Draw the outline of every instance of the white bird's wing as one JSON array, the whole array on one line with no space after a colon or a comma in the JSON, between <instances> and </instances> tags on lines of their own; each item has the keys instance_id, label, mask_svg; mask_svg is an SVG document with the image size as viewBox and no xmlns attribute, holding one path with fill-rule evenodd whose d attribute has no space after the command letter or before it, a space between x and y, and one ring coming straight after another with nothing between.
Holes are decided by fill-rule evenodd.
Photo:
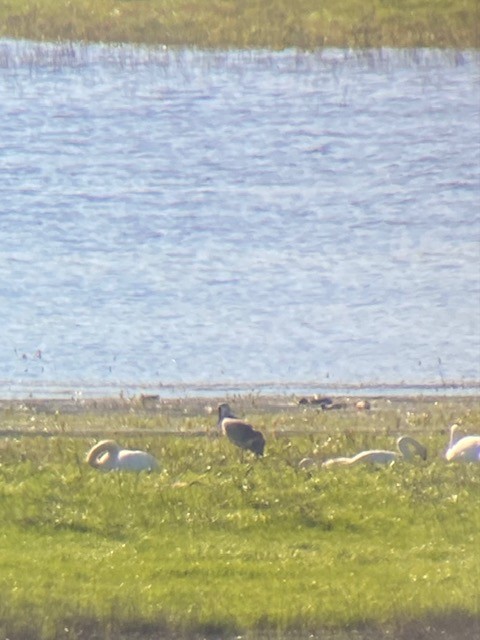
<instances>
[{"instance_id":1,"label":"white bird's wing","mask_svg":"<svg viewBox=\"0 0 480 640\"><path fill-rule=\"evenodd\" d=\"M447 461L480 462L480 436L465 436L453 444L446 452L445 457Z\"/></svg>"}]
</instances>

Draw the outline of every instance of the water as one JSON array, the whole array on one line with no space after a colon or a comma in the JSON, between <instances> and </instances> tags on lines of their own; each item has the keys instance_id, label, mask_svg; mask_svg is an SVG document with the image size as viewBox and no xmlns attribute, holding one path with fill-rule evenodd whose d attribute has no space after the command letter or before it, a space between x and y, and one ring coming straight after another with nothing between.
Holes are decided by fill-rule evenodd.
<instances>
[{"instance_id":1,"label":"water","mask_svg":"<svg viewBox=\"0 0 480 640\"><path fill-rule=\"evenodd\" d=\"M0 395L4 397L76 393L165 392L301 389L340 385L471 386L480 381L480 318L479 179L480 175L479 54L474 52L407 51L239 52L219 53L120 46L46 45L2 40L0 44Z\"/></svg>"}]
</instances>

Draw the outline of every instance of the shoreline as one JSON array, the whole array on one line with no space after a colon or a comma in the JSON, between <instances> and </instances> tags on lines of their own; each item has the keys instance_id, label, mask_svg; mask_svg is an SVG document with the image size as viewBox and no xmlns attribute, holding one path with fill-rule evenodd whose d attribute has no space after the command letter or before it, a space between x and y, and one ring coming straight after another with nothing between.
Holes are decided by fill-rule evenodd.
<instances>
[{"instance_id":1,"label":"shoreline","mask_svg":"<svg viewBox=\"0 0 480 640\"><path fill-rule=\"evenodd\" d=\"M361 387L351 389L350 393L335 392L333 388L323 387L313 394L310 390L304 393L287 392L281 393L241 392L211 393L207 395L177 396L164 396L156 393L136 394L126 397L121 394L96 397L73 396L69 397L57 396L33 397L29 396L14 398L2 397L0 391L0 412L17 411L28 411L47 414L116 414L131 413L160 414L184 416L210 416L215 413L217 405L226 400L236 406L238 411L246 413L264 413L316 411L323 411L317 399L326 396L343 405L342 412L357 412L356 403L360 400L368 400L373 411L378 410L426 406L442 402L454 404L477 405L480 399L480 388L470 387L468 393L459 393L465 389L461 387L454 389L427 387L416 393L399 393L372 393L372 387L367 387L363 394Z\"/></svg>"},{"instance_id":2,"label":"shoreline","mask_svg":"<svg viewBox=\"0 0 480 640\"><path fill-rule=\"evenodd\" d=\"M19 403L25 402L32 403L64 402L80 404L85 403L105 402L128 403L143 398L157 399L162 402L208 400L212 398L257 397L268 398L296 398L304 396L324 395L336 397L377 398L405 398L480 397L480 380L470 379L460 380L447 380L443 378L437 381L415 382L379 382L367 381L363 382L303 380L295 381L264 381L238 382L231 380L212 382L125 382L127 381L89 383L84 381L50 382L31 381L25 384L8 380L0 380L0 406L6 402Z\"/></svg>"}]
</instances>

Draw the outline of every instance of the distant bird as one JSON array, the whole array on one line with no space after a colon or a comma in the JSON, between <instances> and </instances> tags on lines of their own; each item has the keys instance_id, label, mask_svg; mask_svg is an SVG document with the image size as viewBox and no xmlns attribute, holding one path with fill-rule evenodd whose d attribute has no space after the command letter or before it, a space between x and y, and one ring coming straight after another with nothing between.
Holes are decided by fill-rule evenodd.
<instances>
[{"instance_id":1,"label":"distant bird","mask_svg":"<svg viewBox=\"0 0 480 640\"><path fill-rule=\"evenodd\" d=\"M112 440L104 440L97 443L88 453L86 457L86 462L96 469L107 471L118 470L138 472L143 471L154 471L159 469L159 463L152 455L144 451L136 450L122 449L119 444Z\"/></svg>"},{"instance_id":2,"label":"distant bird","mask_svg":"<svg viewBox=\"0 0 480 640\"><path fill-rule=\"evenodd\" d=\"M462 438L457 439L456 434L460 428L458 424L453 424L450 430L450 439L449 446L445 454L446 461L469 462L480 462L480 436L475 435L460 437Z\"/></svg>"},{"instance_id":3,"label":"distant bird","mask_svg":"<svg viewBox=\"0 0 480 640\"><path fill-rule=\"evenodd\" d=\"M302 458L298 464L298 468L303 469L307 469L313 466L316 466L317 463L314 458L308 457L304 457L306 458Z\"/></svg>"},{"instance_id":4,"label":"distant bird","mask_svg":"<svg viewBox=\"0 0 480 640\"><path fill-rule=\"evenodd\" d=\"M344 409L347 408L347 404L344 402L335 402L329 397L322 397L315 394L312 398L303 397L297 402L301 405L309 404L314 405L319 405L323 411Z\"/></svg>"},{"instance_id":5,"label":"distant bird","mask_svg":"<svg viewBox=\"0 0 480 640\"><path fill-rule=\"evenodd\" d=\"M264 453L265 441L263 434L255 429L248 423L237 418L232 412L228 403L221 403L218 408L219 417L218 422L218 426L231 442L242 449L249 450L261 457Z\"/></svg>"},{"instance_id":6,"label":"distant bird","mask_svg":"<svg viewBox=\"0 0 480 640\"><path fill-rule=\"evenodd\" d=\"M334 403L332 399L329 397L321 397L317 395L310 399L310 404L320 405L322 409L330 408Z\"/></svg>"},{"instance_id":7,"label":"distant bird","mask_svg":"<svg viewBox=\"0 0 480 640\"><path fill-rule=\"evenodd\" d=\"M358 400L355 405L355 408L358 410L370 410L371 406L370 402L368 400L362 399L364 400Z\"/></svg>"},{"instance_id":8,"label":"distant bird","mask_svg":"<svg viewBox=\"0 0 480 640\"><path fill-rule=\"evenodd\" d=\"M346 466L364 463L388 465L398 460L412 461L415 454L418 454L424 461L427 456L426 448L414 439L408 436L402 436L397 441L398 452L386 450L369 450L361 452L352 457L340 457L327 460L321 466L328 468L334 466Z\"/></svg>"},{"instance_id":9,"label":"distant bird","mask_svg":"<svg viewBox=\"0 0 480 640\"><path fill-rule=\"evenodd\" d=\"M329 404L322 403L321 406L322 410L326 411L347 409L347 403L345 402L333 402Z\"/></svg>"}]
</instances>

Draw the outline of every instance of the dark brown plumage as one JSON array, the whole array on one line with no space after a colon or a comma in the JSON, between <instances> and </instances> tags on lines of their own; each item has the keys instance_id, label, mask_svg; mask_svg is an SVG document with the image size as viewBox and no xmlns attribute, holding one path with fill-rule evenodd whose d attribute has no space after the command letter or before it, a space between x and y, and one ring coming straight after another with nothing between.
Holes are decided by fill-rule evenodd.
<instances>
[{"instance_id":1,"label":"dark brown plumage","mask_svg":"<svg viewBox=\"0 0 480 640\"><path fill-rule=\"evenodd\" d=\"M251 425L235 416L227 403L223 403L218 406L219 414L218 426L231 442L237 446L243 449L249 450L259 456L263 456L265 445L265 440L262 433L254 429Z\"/></svg>"}]
</instances>

